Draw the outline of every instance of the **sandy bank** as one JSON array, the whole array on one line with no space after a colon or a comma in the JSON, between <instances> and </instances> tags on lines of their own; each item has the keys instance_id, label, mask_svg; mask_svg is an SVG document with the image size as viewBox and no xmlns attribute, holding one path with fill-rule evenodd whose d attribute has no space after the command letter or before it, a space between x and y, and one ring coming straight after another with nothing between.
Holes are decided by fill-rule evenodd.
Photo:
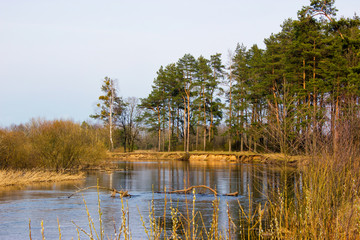
<instances>
[{"instance_id":1,"label":"sandy bank","mask_svg":"<svg viewBox=\"0 0 360 240\"><path fill-rule=\"evenodd\" d=\"M130 160L134 161L139 160L174 160L195 161L224 162L242 162L265 163L282 163L286 162L294 164L299 160L297 157L286 157L280 154L261 154L249 152L236 152L232 153L226 152L192 152L188 153L180 152L139 152L125 153L113 152L109 153L109 157L113 159L124 160Z\"/></svg>"}]
</instances>

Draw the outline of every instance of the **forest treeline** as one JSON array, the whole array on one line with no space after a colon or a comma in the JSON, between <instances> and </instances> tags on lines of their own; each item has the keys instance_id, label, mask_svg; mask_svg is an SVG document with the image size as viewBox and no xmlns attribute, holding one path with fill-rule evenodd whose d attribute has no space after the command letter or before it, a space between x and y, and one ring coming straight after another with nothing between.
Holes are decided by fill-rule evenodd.
<instances>
[{"instance_id":1,"label":"forest treeline","mask_svg":"<svg viewBox=\"0 0 360 240\"><path fill-rule=\"evenodd\" d=\"M266 48L261 50L256 44L248 48L241 43L225 57L215 53L208 58L201 56L196 58L190 54L186 54L176 62L160 67L154 80L151 93L138 104L144 111L139 119L148 131L157 135L156 150L230 150L271 151L287 153L304 153L317 152L325 141L335 152L339 145L341 131L358 127L355 123L359 117L360 71L360 19L356 15L351 18L335 19L336 11L333 1L311 1L311 5L299 10L297 20L288 19L283 22L281 31L268 37L264 41Z\"/></svg>"}]
</instances>

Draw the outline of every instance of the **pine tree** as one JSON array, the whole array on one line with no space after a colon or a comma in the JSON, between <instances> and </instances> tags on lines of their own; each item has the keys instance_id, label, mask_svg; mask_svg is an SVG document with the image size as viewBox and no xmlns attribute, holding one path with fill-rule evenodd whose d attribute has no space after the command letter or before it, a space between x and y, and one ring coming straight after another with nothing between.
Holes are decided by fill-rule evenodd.
<instances>
[{"instance_id":1,"label":"pine tree","mask_svg":"<svg viewBox=\"0 0 360 240\"><path fill-rule=\"evenodd\" d=\"M149 111L145 111L142 118L145 119L151 130L156 130L158 134L158 143L157 150L161 152L161 136L162 116L165 105L164 98L165 100L164 91L164 87L165 80L164 82L165 75L164 68L161 66L157 73L158 77L154 80L154 84L152 87L152 91L147 98L141 99L140 107Z\"/></svg>"},{"instance_id":2,"label":"pine tree","mask_svg":"<svg viewBox=\"0 0 360 240\"><path fill-rule=\"evenodd\" d=\"M224 77L224 71L225 67L222 63L221 58L221 54L217 53L218 54L211 55L209 64L212 72L212 76L209 80L206 86L209 98L210 117L209 134L209 143L214 136L215 128L219 125L222 118L222 110L223 106L219 97L218 96L223 93L223 89L220 87L220 83Z\"/></svg>"},{"instance_id":3,"label":"pine tree","mask_svg":"<svg viewBox=\"0 0 360 240\"><path fill-rule=\"evenodd\" d=\"M199 120L201 117L202 121L203 133L203 148L204 152L206 149L206 145L207 139L206 141L207 131L207 126L209 107L209 96L207 90L206 92L207 85L212 76L212 74L211 76L212 71L209 65L209 60L205 58L201 55L197 60L197 79L196 84L197 90L196 95L198 96L197 101L199 108Z\"/></svg>"},{"instance_id":4,"label":"pine tree","mask_svg":"<svg viewBox=\"0 0 360 240\"><path fill-rule=\"evenodd\" d=\"M191 108L191 104L194 85L194 80L196 72L196 61L194 57L190 54L186 54L178 61L177 65L179 70L182 76L183 91L184 109L184 151L189 152L190 138L190 124Z\"/></svg>"},{"instance_id":5,"label":"pine tree","mask_svg":"<svg viewBox=\"0 0 360 240\"><path fill-rule=\"evenodd\" d=\"M234 57L233 62L234 62L232 70L232 73L234 77L233 91L234 113L234 124L233 126L236 138L236 140L240 141L240 151L244 151L244 143L246 139L246 129L245 125L247 121L247 117L246 114L248 106L248 102L247 93L248 91L246 83L249 74L248 63L247 48L243 45L238 44L236 48Z\"/></svg>"}]
</instances>

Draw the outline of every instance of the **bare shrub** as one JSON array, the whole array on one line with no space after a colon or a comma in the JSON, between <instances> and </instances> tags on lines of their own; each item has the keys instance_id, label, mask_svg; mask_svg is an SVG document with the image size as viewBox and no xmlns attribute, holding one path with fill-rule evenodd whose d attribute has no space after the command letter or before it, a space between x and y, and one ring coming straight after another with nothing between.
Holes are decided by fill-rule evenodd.
<instances>
[{"instance_id":1,"label":"bare shrub","mask_svg":"<svg viewBox=\"0 0 360 240\"><path fill-rule=\"evenodd\" d=\"M30 124L30 139L37 155L41 160L42 165L49 168L55 168L56 170L70 168L80 164L98 159L104 156L104 147L100 142L93 138L89 130L81 128L81 126L71 121L60 120L50 121L33 120Z\"/></svg>"},{"instance_id":2,"label":"bare shrub","mask_svg":"<svg viewBox=\"0 0 360 240\"><path fill-rule=\"evenodd\" d=\"M0 168L24 168L43 167L57 170L71 168L78 165L94 162L105 157L105 147L101 140L97 136L97 130L91 128L83 127L78 124L71 121L59 120L50 121L40 120L33 120L24 126L16 126L9 129L4 129L0 130Z\"/></svg>"},{"instance_id":3,"label":"bare shrub","mask_svg":"<svg viewBox=\"0 0 360 240\"><path fill-rule=\"evenodd\" d=\"M272 224L275 235L279 238L290 239L359 239L360 235L359 223L360 219L360 145L359 137L360 135L360 119L352 115L347 116L343 116L336 125L336 129L338 136L335 143L331 140L318 141L318 152L314 152L311 156L307 164L300 169L300 177L295 187L294 198L285 200L285 191L275 190L271 202L270 209L272 216Z\"/></svg>"},{"instance_id":4,"label":"bare shrub","mask_svg":"<svg viewBox=\"0 0 360 240\"><path fill-rule=\"evenodd\" d=\"M31 144L25 133L25 132L13 129L14 130L0 130L0 168L29 168L33 167L37 164L33 154Z\"/></svg>"}]
</instances>

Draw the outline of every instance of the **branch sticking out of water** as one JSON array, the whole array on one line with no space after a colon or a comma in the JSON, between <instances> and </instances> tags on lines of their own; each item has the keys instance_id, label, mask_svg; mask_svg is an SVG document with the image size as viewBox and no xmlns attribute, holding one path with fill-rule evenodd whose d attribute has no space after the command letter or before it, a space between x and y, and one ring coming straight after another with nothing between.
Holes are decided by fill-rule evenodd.
<instances>
[{"instance_id":1,"label":"branch sticking out of water","mask_svg":"<svg viewBox=\"0 0 360 240\"><path fill-rule=\"evenodd\" d=\"M217 191L214 189L205 185L198 185L196 186L191 186L188 188L180 190L176 190L168 192L170 194L176 193L179 194L185 194L189 192L194 189L199 188L203 188L208 190L213 193L213 194L217 196L218 195L219 195ZM235 193L230 193L224 195L226 196L238 196L238 192L233 192Z\"/></svg>"},{"instance_id":2,"label":"branch sticking out of water","mask_svg":"<svg viewBox=\"0 0 360 240\"><path fill-rule=\"evenodd\" d=\"M102 189L107 190L112 192L111 197L115 197L117 193L118 194L120 195L120 198L125 197L131 197L131 195L127 192L129 191L121 191L120 189L120 191L113 188L101 187L95 186L92 186L88 187L81 189L78 190L72 194L67 197L69 198L80 192L93 188Z\"/></svg>"}]
</instances>

